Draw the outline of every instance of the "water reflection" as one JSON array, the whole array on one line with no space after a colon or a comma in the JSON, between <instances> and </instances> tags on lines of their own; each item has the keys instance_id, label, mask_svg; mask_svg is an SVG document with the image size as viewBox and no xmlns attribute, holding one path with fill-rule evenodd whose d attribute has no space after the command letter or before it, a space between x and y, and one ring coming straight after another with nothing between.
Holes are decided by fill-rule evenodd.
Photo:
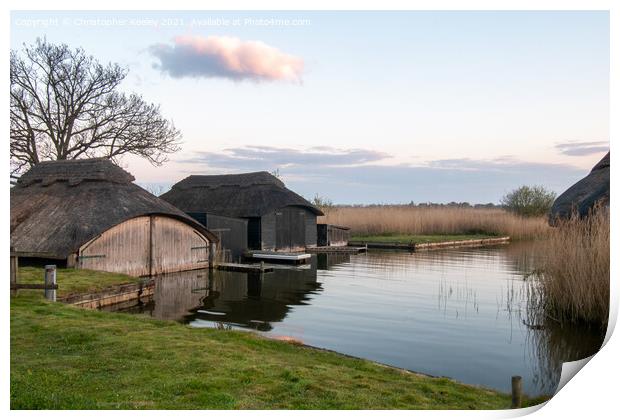
<instances>
[{"instance_id":1,"label":"water reflection","mask_svg":"<svg viewBox=\"0 0 620 420\"><path fill-rule=\"evenodd\" d=\"M568 329L552 323L533 325L523 277L535 266L537 254L532 244L518 243L509 246L416 253L380 251L356 255L335 254L314 256L309 267L279 269L263 275L220 271L195 271L157 277L154 296L132 307L120 310L146 313L158 319L173 319L197 327L251 329L270 336L289 336L306 343L408 369L440 376L448 376L464 382L509 391L511 375L523 376L525 391L531 395L553 392L558 382L563 362L587 357L597 351L602 341L601 334L583 329Z\"/></svg>"},{"instance_id":2,"label":"water reflection","mask_svg":"<svg viewBox=\"0 0 620 420\"><path fill-rule=\"evenodd\" d=\"M251 328L263 331L272 331L271 323L282 321L293 306L305 305L310 300L312 295L321 291L321 284L317 282L316 264L304 269L294 269L278 270L272 273L241 273L218 271L213 272L212 279L208 292L202 301L201 306L185 317L185 321L200 327L205 321L224 321L235 326Z\"/></svg>"}]
</instances>

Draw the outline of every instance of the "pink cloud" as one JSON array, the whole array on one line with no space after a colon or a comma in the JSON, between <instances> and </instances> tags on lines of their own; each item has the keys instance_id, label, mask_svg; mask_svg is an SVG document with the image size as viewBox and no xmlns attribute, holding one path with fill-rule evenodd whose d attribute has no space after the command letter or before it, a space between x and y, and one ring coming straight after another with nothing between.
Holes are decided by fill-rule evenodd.
<instances>
[{"instance_id":1,"label":"pink cloud","mask_svg":"<svg viewBox=\"0 0 620 420\"><path fill-rule=\"evenodd\" d=\"M304 67L303 59L283 52L260 41L243 41L236 37L218 36L211 36L207 37L184 35L175 37L172 45L158 44L151 47L150 52L161 61L156 67L174 77L221 77L236 80L250 79L258 81L285 81L300 82Z\"/></svg>"}]
</instances>

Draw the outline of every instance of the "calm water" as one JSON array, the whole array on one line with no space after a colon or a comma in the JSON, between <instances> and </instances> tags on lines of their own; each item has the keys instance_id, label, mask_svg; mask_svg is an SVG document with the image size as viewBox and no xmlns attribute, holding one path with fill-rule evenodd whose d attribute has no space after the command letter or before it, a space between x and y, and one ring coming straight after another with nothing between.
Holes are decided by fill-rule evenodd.
<instances>
[{"instance_id":1,"label":"calm water","mask_svg":"<svg viewBox=\"0 0 620 420\"><path fill-rule=\"evenodd\" d=\"M536 253L528 243L478 249L446 250L411 254L407 252L372 252L355 255L314 255L311 265L297 269L281 269L262 275L244 273L195 271L162 276L157 279L155 295L144 303L115 310L147 313L156 318L177 320L197 327L246 329L270 336L294 337L308 344L432 375L451 377L463 382L509 391L511 375L522 375L525 392L531 395L553 392L558 382L563 361L579 359L592 354L600 347L603 338L586 330L582 331L529 327L523 277L533 267Z\"/></svg>"}]
</instances>

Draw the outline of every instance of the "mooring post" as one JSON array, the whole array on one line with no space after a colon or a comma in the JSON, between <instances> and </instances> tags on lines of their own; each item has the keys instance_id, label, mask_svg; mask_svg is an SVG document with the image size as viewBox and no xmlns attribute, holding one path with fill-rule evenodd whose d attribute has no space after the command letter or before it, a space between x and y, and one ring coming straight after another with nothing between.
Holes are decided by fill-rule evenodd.
<instances>
[{"instance_id":1,"label":"mooring post","mask_svg":"<svg viewBox=\"0 0 620 420\"><path fill-rule=\"evenodd\" d=\"M208 258L209 264L209 268L211 269L215 267L216 262L217 244L214 242L210 242L209 247L209 254Z\"/></svg>"},{"instance_id":2,"label":"mooring post","mask_svg":"<svg viewBox=\"0 0 620 420\"><path fill-rule=\"evenodd\" d=\"M44 292L46 300L56 301L56 265L45 265L45 274L44 281L45 287Z\"/></svg>"},{"instance_id":3,"label":"mooring post","mask_svg":"<svg viewBox=\"0 0 620 420\"><path fill-rule=\"evenodd\" d=\"M15 296L17 293L17 288L16 288L18 273L18 256L14 253L14 249L12 246L10 249L10 275L11 291L11 295Z\"/></svg>"},{"instance_id":4,"label":"mooring post","mask_svg":"<svg viewBox=\"0 0 620 420\"><path fill-rule=\"evenodd\" d=\"M512 408L521 408L522 402L522 376L512 376Z\"/></svg>"}]
</instances>

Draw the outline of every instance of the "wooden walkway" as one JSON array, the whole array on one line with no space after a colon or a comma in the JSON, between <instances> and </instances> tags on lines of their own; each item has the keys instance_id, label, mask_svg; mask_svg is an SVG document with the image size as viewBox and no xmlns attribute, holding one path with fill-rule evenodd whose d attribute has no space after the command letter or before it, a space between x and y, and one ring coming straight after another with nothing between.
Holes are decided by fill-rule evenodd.
<instances>
[{"instance_id":1,"label":"wooden walkway","mask_svg":"<svg viewBox=\"0 0 620 420\"><path fill-rule=\"evenodd\" d=\"M302 264L311 259L311 254L307 253L286 252L266 251L249 251L243 255L250 260L269 261L281 263L296 264Z\"/></svg>"},{"instance_id":2,"label":"wooden walkway","mask_svg":"<svg viewBox=\"0 0 620 420\"><path fill-rule=\"evenodd\" d=\"M342 253L355 254L365 252L368 250L365 246L320 246L318 247L310 247L306 248L306 252L311 253Z\"/></svg>"}]
</instances>

